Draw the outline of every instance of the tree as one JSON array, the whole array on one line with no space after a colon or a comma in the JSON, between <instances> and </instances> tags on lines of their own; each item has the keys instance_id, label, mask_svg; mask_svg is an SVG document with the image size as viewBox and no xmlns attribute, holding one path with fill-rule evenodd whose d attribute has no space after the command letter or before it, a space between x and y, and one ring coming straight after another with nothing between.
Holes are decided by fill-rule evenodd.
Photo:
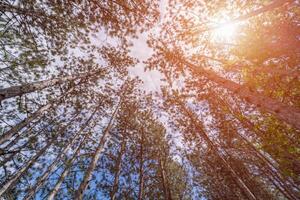
<instances>
[{"instance_id":1,"label":"tree","mask_svg":"<svg viewBox=\"0 0 300 200\"><path fill-rule=\"evenodd\" d=\"M164 199L172 200L204 199L282 199L295 200L300 198L299 175L299 135L300 125L298 64L299 60L299 29L298 2L289 0L260 1L230 0L199 1L195 0L153 1L148 0L78 1L14 1L6 0L0 3L0 160L0 197L22 199ZM132 46L141 33L147 37L151 56L144 62L146 69L157 69L163 77L160 91L146 91L138 77L132 78L131 68L141 61L133 56ZM235 38L225 36L227 25L236 28Z\"/></svg>"},{"instance_id":2,"label":"tree","mask_svg":"<svg viewBox=\"0 0 300 200\"><path fill-rule=\"evenodd\" d=\"M225 88L231 95L235 95L244 100L244 101L253 105L264 112L267 112L278 118L279 120L284 121L292 126L296 129L299 129L299 108L296 106L290 105L269 97L263 94L254 88L247 84L241 84L236 82L229 78L224 78L225 74L221 75L208 68L214 68L214 62L210 62L208 58L215 54L219 57L213 57L218 60L229 60L230 56L233 57L229 50L225 49L218 52L213 48L216 48L209 34L202 34L202 32L190 33L191 30L202 16L199 16L197 20L192 21L193 18L190 13L197 12L202 9L204 15L210 14L210 12L217 12L216 10L219 6L207 6L207 8L202 8L195 2L183 3L185 2L178 1L177 3L173 2L170 6L170 16L167 18L160 35L149 40L149 44L152 48L156 49L156 53L148 61L148 66L150 69L157 68L165 75L167 79L175 79L186 74L190 74L194 77L202 77L218 85L218 87ZM195 46L195 41L198 46L196 46L197 52L188 51ZM276 1L273 5L283 5L284 1ZM293 13L292 9L282 12ZM264 19L264 21L271 21L274 19ZM193 39L196 37L199 38L197 42ZM220 68L225 68L225 66L221 64ZM238 6L234 4L231 9ZM170 32L171 28L175 30L174 32ZM221 59L223 55L226 59ZM273 54L273 57L279 56ZM248 33L243 32L246 36ZM189 9L193 7L192 11ZM255 15L248 15L254 17ZM278 43L278 45L284 45L279 43ZM251 50L246 47L245 49ZM276 8L271 6L270 8Z\"/></svg>"}]
</instances>

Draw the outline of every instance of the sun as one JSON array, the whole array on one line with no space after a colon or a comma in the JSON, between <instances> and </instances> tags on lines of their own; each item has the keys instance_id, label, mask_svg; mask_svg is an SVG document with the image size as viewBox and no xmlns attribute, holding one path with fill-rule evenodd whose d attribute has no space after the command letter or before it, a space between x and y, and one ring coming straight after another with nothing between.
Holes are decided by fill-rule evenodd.
<instances>
[{"instance_id":1,"label":"sun","mask_svg":"<svg viewBox=\"0 0 300 200\"><path fill-rule=\"evenodd\" d=\"M231 23L225 23L227 24L222 24L212 32L212 39L219 41L228 42L233 41L235 37L237 32L237 24Z\"/></svg>"},{"instance_id":2,"label":"sun","mask_svg":"<svg viewBox=\"0 0 300 200\"><path fill-rule=\"evenodd\" d=\"M212 31L212 35L211 36L213 41L216 42L231 42L235 39L238 29L238 25L235 23L224 23L216 26L217 28Z\"/></svg>"},{"instance_id":3,"label":"sun","mask_svg":"<svg viewBox=\"0 0 300 200\"><path fill-rule=\"evenodd\" d=\"M221 10L214 15L210 17L211 27L212 29L210 33L211 40L212 42L221 43L230 43L234 42L238 34L240 23L235 20L234 19L228 12L224 10Z\"/></svg>"}]
</instances>

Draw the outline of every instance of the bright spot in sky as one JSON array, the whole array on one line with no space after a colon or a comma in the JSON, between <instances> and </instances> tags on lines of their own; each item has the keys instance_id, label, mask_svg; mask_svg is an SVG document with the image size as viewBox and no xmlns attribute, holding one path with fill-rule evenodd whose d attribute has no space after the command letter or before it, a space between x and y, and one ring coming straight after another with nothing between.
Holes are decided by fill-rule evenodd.
<instances>
[{"instance_id":1,"label":"bright spot in sky","mask_svg":"<svg viewBox=\"0 0 300 200\"><path fill-rule=\"evenodd\" d=\"M230 42L234 40L237 33L237 31L238 27L236 23L228 23L224 24L221 24L217 27L219 28L214 29L212 33L212 40L216 42Z\"/></svg>"}]
</instances>

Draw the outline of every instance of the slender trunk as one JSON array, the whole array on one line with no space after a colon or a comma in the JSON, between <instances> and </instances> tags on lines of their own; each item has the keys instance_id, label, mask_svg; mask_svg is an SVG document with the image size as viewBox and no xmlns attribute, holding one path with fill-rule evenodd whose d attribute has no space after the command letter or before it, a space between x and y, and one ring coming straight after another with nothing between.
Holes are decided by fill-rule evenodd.
<instances>
[{"instance_id":1,"label":"slender trunk","mask_svg":"<svg viewBox=\"0 0 300 200\"><path fill-rule=\"evenodd\" d=\"M13 137L13 136L23 128L29 124L35 119L39 116L44 112L48 110L51 106L51 104L50 103L44 106L43 106L35 112L30 116L22 121L6 132L2 135L1 136L0 141L0 145L2 144Z\"/></svg>"},{"instance_id":2,"label":"slender trunk","mask_svg":"<svg viewBox=\"0 0 300 200\"><path fill-rule=\"evenodd\" d=\"M32 199L33 196L38 189L43 185L45 180L49 177L50 173L54 170L57 165L62 157L63 157L70 148L73 141L75 141L75 137L74 140L64 148L64 149L61 153L53 162L47 169L45 173L41 176L39 177L35 185L31 188L29 188L29 190L27 194L24 198L24 200L28 200Z\"/></svg>"},{"instance_id":3,"label":"slender trunk","mask_svg":"<svg viewBox=\"0 0 300 200\"><path fill-rule=\"evenodd\" d=\"M290 194L292 193L284 187L280 181L279 181L274 173L270 172L270 170L266 170L271 174L267 175L266 175L268 180L273 184L278 191L280 191L281 194L284 195L285 198L291 200L297 200L299 199L299 195L294 196L294 194Z\"/></svg>"},{"instance_id":4,"label":"slender trunk","mask_svg":"<svg viewBox=\"0 0 300 200\"><path fill-rule=\"evenodd\" d=\"M19 147L17 148L19 149L11 151L9 156L5 157L3 157L3 159L0 163L0 167L4 166L7 162L11 161L12 159L16 157L17 154L21 152L23 148L27 146L29 142L26 142L26 143ZM3 156L2 154L1 156Z\"/></svg>"},{"instance_id":5,"label":"slender trunk","mask_svg":"<svg viewBox=\"0 0 300 200\"><path fill-rule=\"evenodd\" d=\"M4 147L5 150L8 150L18 143L18 142L21 138L21 136L26 137L30 138L28 137L31 136L35 136L48 130L46 129L51 126L55 120L51 120L51 122L45 126L40 130L39 130L35 133L33 135L29 135L32 134L32 131L31 131L35 125L31 126L30 128L30 132L28 132L26 131L25 135L19 134ZM34 123L36 124L39 122L37 121Z\"/></svg>"},{"instance_id":6,"label":"slender trunk","mask_svg":"<svg viewBox=\"0 0 300 200\"><path fill-rule=\"evenodd\" d=\"M141 133L141 137L140 150L140 158L139 165L140 163L139 170L139 187L138 200L142 200L143 199L144 185L144 171L143 167L144 163L143 156L144 158L144 133L142 129Z\"/></svg>"},{"instance_id":7,"label":"slender trunk","mask_svg":"<svg viewBox=\"0 0 300 200\"><path fill-rule=\"evenodd\" d=\"M188 62L185 62L191 69L194 73L207 78L215 83L239 96L241 98L261 109L272 114L283 121L289 124L300 131L300 109L295 107L286 105L269 97L263 95L249 88L226 79L218 75L214 72L210 70L206 70Z\"/></svg>"},{"instance_id":8,"label":"slender trunk","mask_svg":"<svg viewBox=\"0 0 300 200\"><path fill-rule=\"evenodd\" d=\"M66 129L71 123L73 121L70 121L67 125L62 128L56 136L47 143L45 147L44 147L32 158L19 170L18 171L12 178L8 180L6 184L0 189L0 196L14 183L31 167L44 152L54 143L56 138L63 134Z\"/></svg>"},{"instance_id":9,"label":"slender trunk","mask_svg":"<svg viewBox=\"0 0 300 200\"><path fill-rule=\"evenodd\" d=\"M205 132L200 124L200 123L196 117L194 116L192 111L185 106L180 102L179 102L181 109L188 117L192 120L199 131L198 132L200 137L205 140L208 145L212 150L215 154L215 155L219 157L219 158L223 164L229 171L237 184L240 187L242 191L249 200L257 200L256 196L253 194L246 184L242 181L238 175L233 169L230 165L223 157L219 152L218 148L216 147L209 137Z\"/></svg>"},{"instance_id":10,"label":"slender trunk","mask_svg":"<svg viewBox=\"0 0 300 200\"><path fill-rule=\"evenodd\" d=\"M159 157L159 164L160 170L162 181L164 194L165 200L172 200L171 192L170 190L168 181L166 175L165 166L165 162L161 159L163 158Z\"/></svg>"},{"instance_id":11,"label":"slender trunk","mask_svg":"<svg viewBox=\"0 0 300 200\"><path fill-rule=\"evenodd\" d=\"M14 86L7 88L0 89L0 102L6 99L11 98L17 96L19 96L36 91L59 84L64 84L62 83L66 82L87 77L90 75L101 72L102 71L94 71L96 72L81 73L81 74L65 76L65 77L56 78L48 80L39 81L22 85L18 86Z\"/></svg>"},{"instance_id":12,"label":"slender trunk","mask_svg":"<svg viewBox=\"0 0 300 200\"><path fill-rule=\"evenodd\" d=\"M233 169L237 174L238 176L242 178L244 183L250 188L251 188L257 199L267 199L271 200L274 199L272 195L264 188L261 182L256 180L249 170L244 163L244 162L239 159L236 160L236 159L232 157L232 155L228 152L227 148L229 147L226 145L224 146L222 146L222 152L224 152L224 157L226 157L228 161L227 161L229 164L230 162Z\"/></svg>"},{"instance_id":13,"label":"slender trunk","mask_svg":"<svg viewBox=\"0 0 300 200\"><path fill-rule=\"evenodd\" d=\"M97 147L92 160L85 173L83 180L80 185L77 191L76 190L75 198L79 200L80 200L83 198L83 194L85 190L88 185L88 183L95 168L98 160L103 149L107 139L110 135L110 129L111 129L115 118L118 112L119 108L121 104L121 99L112 115L108 124L104 131L100 141Z\"/></svg>"},{"instance_id":14,"label":"slender trunk","mask_svg":"<svg viewBox=\"0 0 300 200\"><path fill-rule=\"evenodd\" d=\"M118 191L119 178L120 176L122 162L122 158L124 154L126 146L126 142L124 138L121 145L121 147L116 163L116 167L115 171L116 169L114 176L114 181L112 190L111 195L111 200L115 200L116 199L116 195Z\"/></svg>"},{"instance_id":15,"label":"slender trunk","mask_svg":"<svg viewBox=\"0 0 300 200\"><path fill-rule=\"evenodd\" d=\"M255 153L258 158L264 163L263 167L267 167L268 168L267 170L271 173L272 177L276 179L276 180L279 184L273 185L280 191L284 191L286 192L282 193L288 199L296 199L292 191L286 186L285 182L282 177L282 176L276 167L258 150L245 138L239 134L238 134ZM294 187L297 188L297 187L298 186ZM273 180L272 182L274 182ZM281 188L278 188L279 187Z\"/></svg>"},{"instance_id":16,"label":"slender trunk","mask_svg":"<svg viewBox=\"0 0 300 200\"><path fill-rule=\"evenodd\" d=\"M23 145L19 146L16 148L12 150L10 150L10 148L17 144L20 138L20 135L19 135L11 141L0 151L4 151L3 152L0 156L1 156L8 153L10 154L9 156L4 158L0 163L0 167L1 167L7 163L9 161L16 156L16 154L21 152L23 148L25 148L30 142L29 140L25 143ZM41 132L45 131L51 125L54 120L52 120L52 122L47 125L40 130L36 133L30 136L34 136ZM29 127L32 128L33 126ZM35 123L37 123L36 121Z\"/></svg>"},{"instance_id":17,"label":"slender trunk","mask_svg":"<svg viewBox=\"0 0 300 200\"><path fill-rule=\"evenodd\" d=\"M299 195L298 193L298 195L293 192L296 190L290 190L282 180L280 176L275 172L273 171L270 168L266 171L270 174L265 176L267 176L267 177L275 187L277 189L283 194L286 199L293 200L298 200L300 198ZM296 186L295 188L297 188ZM275 183L277 184L274 184Z\"/></svg>"},{"instance_id":18,"label":"slender trunk","mask_svg":"<svg viewBox=\"0 0 300 200\"><path fill-rule=\"evenodd\" d=\"M45 180L49 177L50 174L55 168L62 158L72 146L80 135L80 134L89 124L96 112L97 112L98 108L96 108L89 118L87 120L81 127L79 130L63 150L59 155L47 169L45 173L41 176L40 176L36 182L36 184L34 187L30 188L27 194L24 198L24 200L30 200L37 190L43 185Z\"/></svg>"},{"instance_id":19,"label":"slender trunk","mask_svg":"<svg viewBox=\"0 0 300 200\"><path fill-rule=\"evenodd\" d=\"M5 67L0 69L0 73L2 73L7 70L12 68L8 67Z\"/></svg>"}]
</instances>

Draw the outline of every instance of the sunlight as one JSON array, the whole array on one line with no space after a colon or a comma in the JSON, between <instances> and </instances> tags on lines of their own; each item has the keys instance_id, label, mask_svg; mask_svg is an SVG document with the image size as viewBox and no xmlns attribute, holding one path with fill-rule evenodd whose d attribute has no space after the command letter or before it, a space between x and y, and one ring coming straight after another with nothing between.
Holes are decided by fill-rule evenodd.
<instances>
[{"instance_id":1,"label":"sunlight","mask_svg":"<svg viewBox=\"0 0 300 200\"><path fill-rule=\"evenodd\" d=\"M238 23L234 21L232 16L225 11L223 10L224 11L220 11L213 16L211 16L211 20L210 20L212 24L211 39L212 42L221 43L230 43L235 41L236 39L240 23Z\"/></svg>"},{"instance_id":2,"label":"sunlight","mask_svg":"<svg viewBox=\"0 0 300 200\"><path fill-rule=\"evenodd\" d=\"M235 23L226 23L228 24L224 24L220 25L220 27L214 30L213 29L212 36L212 40L215 42L232 42L235 38L238 29L238 25Z\"/></svg>"}]
</instances>

